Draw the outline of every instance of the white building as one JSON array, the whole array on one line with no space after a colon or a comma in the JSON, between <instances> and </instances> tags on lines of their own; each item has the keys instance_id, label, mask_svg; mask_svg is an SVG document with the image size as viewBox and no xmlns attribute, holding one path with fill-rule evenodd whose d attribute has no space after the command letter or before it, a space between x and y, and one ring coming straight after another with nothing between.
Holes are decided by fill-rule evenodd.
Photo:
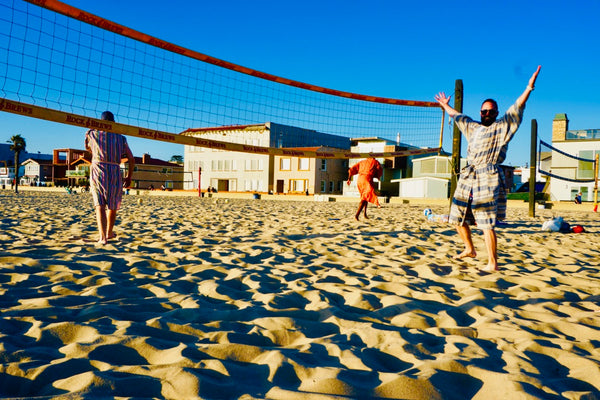
<instances>
[{"instance_id":1,"label":"white building","mask_svg":"<svg viewBox=\"0 0 600 400\"><path fill-rule=\"evenodd\" d=\"M236 152L186 145L184 149L184 164L185 172L193 175L193 181L186 183L185 189L197 189L199 184L202 190L207 190L210 186L218 191L241 192L260 192L264 193L277 191L274 185L274 167L275 159L273 155ZM323 146L341 149L350 149L350 138L322 133L311 130L268 122L263 124L230 126L194 129L185 130L182 134L195 137L254 146L282 148ZM201 167L201 176L197 173Z\"/></svg>"},{"instance_id":2,"label":"white building","mask_svg":"<svg viewBox=\"0 0 600 400\"><path fill-rule=\"evenodd\" d=\"M566 179L551 178L550 188L551 200L566 201L572 201L577 193L582 192L582 201L593 201L593 194L594 182L576 182L594 179L594 164L585 160L594 160L597 154L600 154L600 129L572 130L567 129L569 121L566 114L557 114L553 120L552 137L552 146L558 150L552 152L552 161L549 173ZM577 159L561 154L560 151L580 159Z\"/></svg>"}]
</instances>

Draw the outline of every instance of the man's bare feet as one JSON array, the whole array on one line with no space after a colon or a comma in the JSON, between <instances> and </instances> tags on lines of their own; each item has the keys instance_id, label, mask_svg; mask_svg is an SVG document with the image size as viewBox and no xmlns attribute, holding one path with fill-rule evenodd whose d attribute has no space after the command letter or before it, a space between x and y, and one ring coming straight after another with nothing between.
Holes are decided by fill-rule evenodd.
<instances>
[{"instance_id":1,"label":"man's bare feet","mask_svg":"<svg viewBox=\"0 0 600 400\"><path fill-rule=\"evenodd\" d=\"M97 242L97 244L105 245L107 244L107 240L103 238L100 238Z\"/></svg>"},{"instance_id":2,"label":"man's bare feet","mask_svg":"<svg viewBox=\"0 0 600 400\"><path fill-rule=\"evenodd\" d=\"M118 236L113 232L112 232L108 235L107 236L107 240L114 239Z\"/></svg>"},{"instance_id":3,"label":"man's bare feet","mask_svg":"<svg viewBox=\"0 0 600 400\"><path fill-rule=\"evenodd\" d=\"M465 249L464 251L457 255L453 256L454 259L459 260L465 258L475 258L477 255L476 251L472 250L467 250Z\"/></svg>"},{"instance_id":4,"label":"man's bare feet","mask_svg":"<svg viewBox=\"0 0 600 400\"><path fill-rule=\"evenodd\" d=\"M488 272L494 272L499 270L497 264L488 264L485 268L481 269L481 271Z\"/></svg>"},{"instance_id":5,"label":"man's bare feet","mask_svg":"<svg viewBox=\"0 0 600 400\"><path fill-rule=\"evenodd\" d=\"M358 222L359 220L359 215L357 215L359 214L355 215L355 218Z\"/></svg>"}]
</instances>

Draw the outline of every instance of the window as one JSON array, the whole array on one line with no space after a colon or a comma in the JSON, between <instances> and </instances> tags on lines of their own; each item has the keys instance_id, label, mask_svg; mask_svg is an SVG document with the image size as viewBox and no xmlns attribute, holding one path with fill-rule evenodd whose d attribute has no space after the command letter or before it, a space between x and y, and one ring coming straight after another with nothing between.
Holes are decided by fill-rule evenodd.
<instances>
[{"instance_id":1,"label":"window","mask_svg":"<svg viewBox=\"0 0 600 400\"><path fill-rule=\"evenodd\" d=\"M320 170L323 171L327 171L327 159L321 159L321 165Z\"/></svg>"},{"instance_id":2,"label":"window","mask_svg":"<svg viewBox=\"0 0 600 400\"><path fill-rule=\"evenodd\" d=\"M421 174L426 174L428 175L435 174L436 170L436 161L437 160L429 158L431 159L427 159L421 160Z\"/></svg>"},{"instance_id":3,"label":"window","mask_svg":"<svg viewBox=\"0 0 600 400\"><path fill-rule=\"evenodd\" d=\"M244 191L264 191L263 188L263 182L262 180L252 179L254 180L246 179L248 180L244 180ZM233 180L229 180L230 184L231 184ZM237 184L235 184L235 187L237 187ZM229 188L231 189L229 190L235 190L233 189Z\"/></svg>"},{"instance_id":4,"label":"window","mask_svg":"<svg viewBox=\"0 0 600 400\"><path fill-rule=\"evenodd\" d=\"M335 191L335 185L334 181L330 181L329 184L329 192L332 193Z\"/></svg>"},{"instance_id":5,"label":"window","mask_svg":"<svg viewBox=\"0 0 600 400\"><path fill-rule=\"evenodd\" d=\"M280 161L280 170L283 171L290 171L291 169L291 159L289 158L281 158Z\"/></svg>"},{"instance_id":6,"label":"window","mask_svg":"<svg viewBox=\"0 0 600 400\"><path fill-rule=\"evenodd\" d=\"M307 158L299 158L298 170L303 171L308 171L309 169L309 159Z\"/></svg>"},{"instance_id":7,"label":"window","mask_svg":"<svg viewBox=\"0 0 600 400\"><path fill-rule=\"evenodd\" d=\"M449 164L449 160L444 158L438 158L437 161L437 168L436 173L439 174L446 174L450 171L448 171Z\"/></svg>"},{"instance_id":8,"label":"window","mask_svg":"<svg viewBox=\"0 0 600 400\"><path fill-rule=\"evenodd\" d=\"M306 181L302 179L293 179L291 180L290 181L290 191L293 192L304 192L305 190L305 183Z\"/></svg>"},{"instance_id":9,"label":"window","mask_svg":"<svg viewBox=\"0 0 600 400\"><path fill-rule=\"evenodd\" d=\"M322 188L319 190L323 193L326 192L326 181L322 180L320 183L320 187Z\"/></svg>"},{"instance_id":10,"label":"window","mask_svg":"<svg viewBox=\"0 0 600 400\"><path fill-rule=\"evenodd\" d=\"M252 160L245 160L245 170L248 171L262 171L263 169L263 161L262 159L258 160L254 159Z\"/></svg>"},{"instance_id":11,"label":"window","mask_svg":"<svg viewBox=\"0 0 600 400\"><path fill-rule=\"evenodd\" d=\"M578 160L578 164L577 177L579 179L594 179L594 164L593 162ZM595 160L595 152L592 150L581 150L578 155L581 158L591 160ZM600 151L596 152L600 153Z\"/></svg>"}]
</instances>

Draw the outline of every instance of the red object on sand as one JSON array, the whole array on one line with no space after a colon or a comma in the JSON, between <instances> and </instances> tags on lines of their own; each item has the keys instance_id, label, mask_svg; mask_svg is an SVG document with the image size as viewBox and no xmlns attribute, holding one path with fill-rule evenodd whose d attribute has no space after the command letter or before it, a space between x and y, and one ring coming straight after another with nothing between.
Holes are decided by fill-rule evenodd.
<instances>
[{"instance_id":1,"label":"red object on sand","mask_svg":"<svg viewBox=\"0 0 600 400\"><path fill-rule=\"evenodd\" d=\"M585 229L580 225L576 225L572 227L571 231L574 233L580 233L585 232Z\"/></svg>"}]
</instances>

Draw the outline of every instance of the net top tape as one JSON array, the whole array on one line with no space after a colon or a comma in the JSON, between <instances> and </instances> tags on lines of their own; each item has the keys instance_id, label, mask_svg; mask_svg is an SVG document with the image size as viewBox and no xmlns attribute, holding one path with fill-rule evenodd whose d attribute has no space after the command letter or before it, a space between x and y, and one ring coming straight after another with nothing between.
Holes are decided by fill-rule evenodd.
<instances>
[{"instance_id":1,"label":"net top tape","mask_svg":"<svg viewBox=\"0 0 600 400\"><path fill-rule=\"evenodd\" d=\"M435 148L414 149L401 151L387 152L354 153L349 151L339 152L330 151L324 152L306 150L265 147L226 142L177 134L156 130L142 128L124 124L91 118L84 116L50 109L7 99L0 98L0 111L81 127L87 129L103 130L136 137L161 141L171 143L247 153L299 157L334 159L365 158L372 157L376 158L409 156L441 152L441 147Z\"/></svg>"}]
</instances>

